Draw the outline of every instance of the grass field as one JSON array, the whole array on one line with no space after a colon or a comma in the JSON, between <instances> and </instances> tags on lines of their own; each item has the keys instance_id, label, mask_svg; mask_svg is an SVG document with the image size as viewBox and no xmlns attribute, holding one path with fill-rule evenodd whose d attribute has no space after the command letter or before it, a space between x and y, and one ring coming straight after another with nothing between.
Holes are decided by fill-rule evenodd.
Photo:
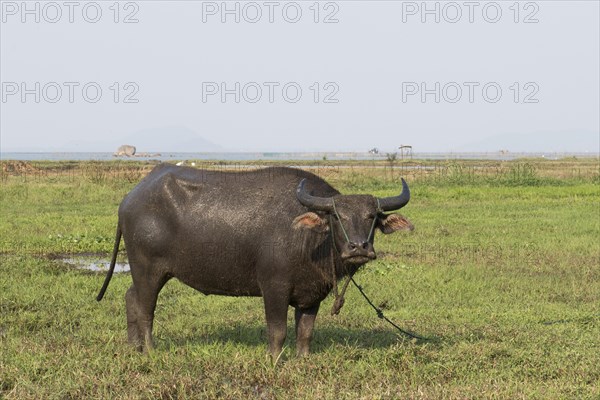
<instances>
[{"instance_id":1,"label":"grass field","mask_svg":"<svg viewBox=\"0 0 600 400\"><path fill-rule=\"evenodd\" d=\"M338 317L328 316L332 298L326 298L317 321L311 356L300 360L294 356L293 312L289 312L288 337L282 360L274 367L266 354L266 336L262 301L258 298L207 297L172 279L159 295L154 331L158 349L149 354L139 354L127 345L124 295L132 280L128 274L116 274L102 303L94 300L105 274L76 269L59 260L62 254L92 253L106 258L112 249L118 202L153 165L141 163L46 162L32 163L2 162L0 197L0 399L166 398L396 399L531 398L600 399L600 183L598 159L550 161L523 160L508 162L416 162L390 164L383 162L313 163L304 166L322 175L344 193L369 193L383 197L398 192L400 175L406 177L412 190L411 203L401 211L415 224L415 232L390 235L377 234L375 242L379 257L356 275L356 279L387 316L402 327L434 339L430 341L409 340L379 319L353 286L349 288L346 304ZM211 168L245 169L262 163L212 163Z\"/></svg>"}]
</instances>

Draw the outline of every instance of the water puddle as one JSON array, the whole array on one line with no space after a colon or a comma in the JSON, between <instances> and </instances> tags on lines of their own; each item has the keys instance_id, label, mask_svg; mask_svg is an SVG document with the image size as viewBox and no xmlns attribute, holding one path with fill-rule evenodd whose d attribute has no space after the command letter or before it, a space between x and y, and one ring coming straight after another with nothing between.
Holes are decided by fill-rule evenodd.
<instances>
[{"instance_id":1,"label":"water puddle","mask_svg":"<svg viewBox=\"0 0 600 400\"><path fill-rule=\"evenodd\" d=\"M110 259L103 259L97 255L92 256L88 255L71 255L69 256L58 258L63 262L76 268L86 270L97 272L104 272L108 271L110 264ZM129 264L123 260L117 260L114 272L116 273L129 272L130 268Z\"/></svg>"}]
</instances>

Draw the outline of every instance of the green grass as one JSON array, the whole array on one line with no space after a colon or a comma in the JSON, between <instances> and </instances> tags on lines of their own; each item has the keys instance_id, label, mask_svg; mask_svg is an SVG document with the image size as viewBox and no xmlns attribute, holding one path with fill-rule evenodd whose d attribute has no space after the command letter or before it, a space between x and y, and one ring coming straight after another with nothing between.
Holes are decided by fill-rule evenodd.
<instances>
[{"instance_id":1,"label":"green grass","mask_svg":"<svg viewBox=\"0 0 600 400\"><path fill-rule=\"evenodd\" d=\"M414 196L403 212L416 226L414 233L376 236L379 257L355 277L386 315L402 327L434 339L427 342L406 339L379 319L354 287L349 287L346 304L337 318L328 315L333 301L325 299L318 319L310 358L295 359L292 311L289 315L289 333L282 361L274 367L267 356L264 316L261 299L205 296L172 279L159 296L154 331L158 349L148 355L138 353L126 344L124 293L131 283L129 274L115 274L103 302L94 301L105 274L74 269L52 256L65 253L109 253L112 249L118 203L150 166L140 163L116 167L116 163L38 163L35 172L3 175L0 196L0 398L267 398L427 398L557 398L590 399L600 397L600 192L596 162L569 160L538 163L528 160L504 164L499 174L484 173L471 162L443 165L437 175L407 175ZM397 192L399 176L385 169L373 170L357 163L329 172L328 178L344 193L357 192L385 196Z\"/></svg>"}]
</instances>

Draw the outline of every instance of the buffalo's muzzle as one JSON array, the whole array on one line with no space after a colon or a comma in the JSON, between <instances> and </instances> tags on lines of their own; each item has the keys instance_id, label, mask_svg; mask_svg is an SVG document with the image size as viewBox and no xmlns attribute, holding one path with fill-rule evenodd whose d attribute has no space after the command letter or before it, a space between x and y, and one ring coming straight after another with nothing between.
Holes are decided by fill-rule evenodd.
<instances>
[{"instance_id":1,"label":"buffalo's muzzle","mask_svg":"<svg viewBox=\"0 0 600 400\"><path fill-rule=\"evenodd\" d=\"M345 261L356 264L363 263L376 259L376 255L372 243L364 241L366 242L350 242L345 244L341 253L341 258Z\"/></svg>"}]
</instances>

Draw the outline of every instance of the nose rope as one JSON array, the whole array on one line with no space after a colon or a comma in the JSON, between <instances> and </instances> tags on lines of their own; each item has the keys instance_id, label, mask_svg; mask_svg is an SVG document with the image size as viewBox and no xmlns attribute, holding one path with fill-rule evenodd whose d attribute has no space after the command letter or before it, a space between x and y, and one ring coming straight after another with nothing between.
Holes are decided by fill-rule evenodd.
<instances>
[{"instance_id":1,"label":"nose rope","mask_svg":"<svg viewBox=\"0 0 600 400\"><path fill-rule=\"evenodd\" d=\"M339 215L336 209L335 202L335 201L332 197L332 202L334 214L337 218L340 224L341 229L345 237L347 243L350 243L350 241L346 231L343 225Z\"/></svg>"},{"instance_id":2,"label":"nose rope","mask_svg":"<svg viewBox=\"0 0 600 400\"><path fill-rule=\"evenodd\" d=\"M331 269L333 284L333 288L335 295L334 305L332 306L331 315L338 315L345 301L344 296L347 288L354 274L349 274L348 278L343 286L341 296L338 291L337 279L335 265L335 253L340 251L336 248L333 227L333 220L330 213L329 217L331 233L331 240L332 244L331 253ZM383 212L380 205L378 197L376 198L377 204L377 213L373 220L367 241L370 242L376 225L378 214ZM350 244L349 237L343 225L340 217L335 206L335 200L332 198L333 210L335 216L336 216L347 243Z\"/></svg>"},{"instance_id":3,"label":"nose rope","mask_svg":"<svg viewBox=\"0 0 600 400\"><path fill-rule=\"evenodd\" d=\"M375 225L379 214L384 212L383 211L380 205L379 198L376 198L377 206L377 213L374 218L373 221L368 238L367 237L367 242L370 242L374 233Z\"/></svg>"},{"instance_id":4,"label":"nose rope","mask_svg":"<svg viewBox=\"0 0 600 400\"><path fill-rule=\"evenodd\" d=\"M335 200L332 198L333 211L335 215L339 222L340 227L343 233L347 243L350 244L350 240L348 235L343 225L340 217L337 211L335 204ZM377 215L376 215L373 220L368 237L367 238L367 242L370 242L374 233L376 223L377 219ZM378 198L376 198L377 206L377 212L378 214L384 212L381 208L380 203ZM333 236L333 229L332 234ZM330 221L331 223L331 218Z\"/></svg>"},{"instance_id":5,"label":"nose rope","mask_svg":"<svg viewBox=\"0 0 600 400\"><path fill-rule=\"evenodd\" d=\"M332 305L331 315L335 315L339 313L340 310L344 303L344 298L345 288L349 285L345 284L341 297L338 291L336 271L335 255L336 251L338 254L339 252L336 247L335 242L333 228L333 219L330 213L329 218L330 222L331 238L331 269L333 289L335 296L333 307ZM340 226L342 226L340 220ZM349 279L348 281L345 283L349 283Z\"/></svg>"}]
</instances>

